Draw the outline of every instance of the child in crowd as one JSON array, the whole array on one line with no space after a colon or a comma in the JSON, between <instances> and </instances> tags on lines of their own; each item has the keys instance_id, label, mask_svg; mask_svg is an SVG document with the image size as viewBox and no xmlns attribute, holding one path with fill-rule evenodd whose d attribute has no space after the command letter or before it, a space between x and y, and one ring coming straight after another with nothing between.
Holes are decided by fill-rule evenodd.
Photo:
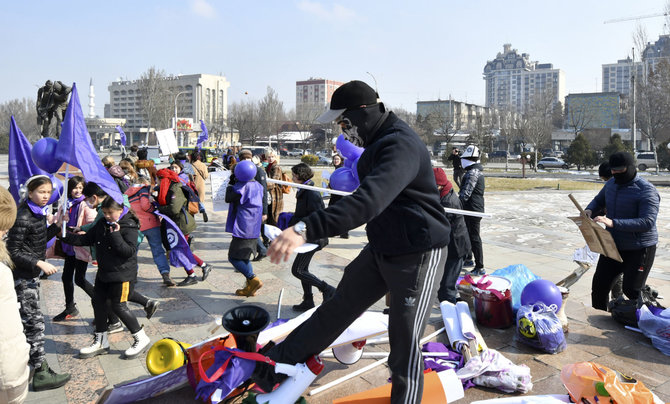
<instances>
[{"instance_id":1,"label":"child in crowd","mask_svg":"<svg viewBox=\"0 0 670 404\"><path fill-rule=\"evenodd\" d=\"M132 333L133 343L125 352L125 359L134 359L149 346L150 340L136 318L130 311L126 303L136 284L138 266L137 261L137 244L139 228L139 219L131 210L116 202L110 197L106 197L101 204L104 220L99 220L90 230L83 234L68 233L63 241L73 245L96 245L97 256L99 264L94 289L93 305L95 317L95 337L91 345L80 350L80 358L88 358L109 352L107 313L107 300L111 301L111 309Z\"/></svg>"},{"instance_id":2,"label":"child in crowd","mask_svg":"<svg viewBox=\"0 0 670 404\"><path fill-rule=\"evenodd\" d=\"M104 220L104 213L102 210L102 205L105 200L110 199L105 191L94 182L88 181L84 187L83 192L85 197L84 201L88 207L97 210L97 215L93 222L73 229L74 234L81 231L86 232L90 230L99 222ZM139 292L132 290L129 295L128 301L139 304L144 308L147 319L151 318L157 309L160 301L153 299L149 299L139 293ZM108 333L110 334L122 331L123 327L121 322L108 303ZM124 207L129 209L132 207L124 194ZM140 233L138 233L137 246L141 241ZM92 255L96 255L96 248L91 248Z\"/></svg>"},{"instance_id":3,"label":"child in crowd","mask_svg":"<svg viewBox=\"0 0 670 404\"><path fill-rule=\"evenodd\" d=\"M88 265L91 260L90 248L84 247L74 247L66 243L62 243L62 249L66 256L63 268L62 280L66 306L65 310L59 314L53 317L53 321L62 321L71 319L77 316L79 313L74 301L74 286L75 284L84 290L89 297L93 298L93 285L88 282L85 277ZM85 183L84 179L80 176L74 176L68 180L68 188L69 195L67 209L68 214L67 221L67 226L72 228L77 227L93 222L97 214L96 210L88 207L84 200L83 190Z\"/></svg>"},{"instance_id":4,"label":"child in crowd","mask_svg":"<svg viewBox=\"0 0 670 404\"><path fill-rule=\"evenodd\" d=\"M255 296L256 291L262 287L263 283L253 272L253 268L250 260L252 255L256 253L257 241L259 237L262 220L262 208L263 188L261 184L254 180L257 172L256 166L249 160L243 160L235 165L234 173L237 180L235 184L227 186L225 201L230 204L226 224L226 232L232 233L232 239L228 253L228 259L237 270L245 276L246 282L244 288L236 290L236 296Z\"/></svg>"},{"instance_id":5,"label":"child in crowd","mask_svg":"<svg viewBox=\"0 0 670 404\"><path fill-rule=\"evenodd\" d=\"M14 282L12 270L13 264L5 245L4 236L15 222L17 210L15 201L9 192L4 188L0 186L0 317L4 320L0 329L0 375L0 402L14 404L23 403L28 393L29 373L28 365L30 346L26 340L19 310L17 306L17 295L13 286Z\"/></svg>"},{"instance_id":6,"label":"child in crowd","mask_svg":"<svg viewBox=\"0 0 670 404\"><path fill-rule=\"evenodd\" d=\"M160 181L158 188L158 195L157 199L159 211L174 221L190 243L190 239L189 234L196 229L196 223L192 213L188 209L189 200L186 193L190 192L179 177L181 164L177 161L171 163L171 168L161 169L156 173ZM198 283L195 273L192 268L185 268L188 276L176 285L181 286L188 286ZM197 255L193 254L197 264L202 268L202 281L205 281L212 269L210 265L201 260Z\"/></svg>"},{"instance_id":7,"label":"child in crowd","mask_svg":"<svg viewBox=\"0 0 670 404\"><path fill-rule=\"evenodd\" d=\"M438 298L440 302L445 300L455 304L457 302L458 294L456 286L456 282L463 267L464 259L470 249L470 242L465 221L462 215L450 213L445 213L451 227L451 237L448 247L448 254L443 274L438 291ZM443 207L458 209L463 209L457 193L453 189L453 185L448 179L446 174L442 168L433 167L433 170L437 187L440 194L440 202Z\"/></svg>"},{"instance_id":8,"label":"child in crowd","mask_svg":"<svg viewBox=\"0 0 670 404\"><path fill-rule=\"evenodd\" d=\"M135 184L126 191L125 195L127 195L132 208L140 220L140 230L146 237L151 249L153 259L163 279L163 283L167 286L176 286L170 277L170 267L162 243L160 218L154 214L155 207L151 194L149 177L140 176Z\"/></svg>"},{"instance_id":9,"label":"child in crowd","mask_svg":"<svg viewBox=\"0 0 670 404\"><path fill-rule=\"evenodd\" d=\"M328 300L335 293L335 288L308 271L309 264L314 254L328 244L328 238L323 239L308 241L319 245L319 247L309 252L297 254L292 266L292 274L301 281L303 292L303 301L299 304L293 306L293 309L299 312L307 311L315 306L312 291L313 286L320 290L323 295L323 301ZM289 223L289 226L293 226L312 213L325 207L320 193L316 191L298 188L296 195L296 208L294 214ZM313 170L305 163L299 163L291 168L292 174L292 181L297 184L314 185L311 179L313 176Z\"/></svg>"},{"instance_id":10,"label":"child in crowd","mask_svg":"<svg viewBox=\"0 0 670 404\"><path fill-rule=\"evenodd\" d=\"M54 274L57 270L53 265L45 261L47 241L54 237L60 231L56 223L47 227L47 205L53 190L51 179L45 175L36 175L27 180L25 189L21 188L21 201L17 213L16 221L7 235L7 248L14 265L14 285L18 301L20 305L19 309L25 335L30 347L30 364L35 371L32 381L34 391L38 391L59 388L70 380L69 373L59 374L50 369L45 357L44 342L44 318L40 308L40 285L39 276L41 271L48 275Z\"/></svg>"}]
</instances>

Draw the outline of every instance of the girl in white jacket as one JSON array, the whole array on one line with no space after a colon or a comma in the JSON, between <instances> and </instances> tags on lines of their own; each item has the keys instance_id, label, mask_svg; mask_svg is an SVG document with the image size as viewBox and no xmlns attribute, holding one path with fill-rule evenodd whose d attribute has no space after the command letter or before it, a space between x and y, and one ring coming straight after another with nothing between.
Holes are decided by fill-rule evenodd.
<instances>
[{"instance_id":1,"label":"girl in white jacket","mask_svg":"<svg viewBox=\"0 0 670 404\"><path fill-rule=\"evenodd\" d=\"M23 403L28 393L29 377L29 370L28 363L30 346L26 341L17 304L17 296L15 291L10 258L2 238L13 225L16 217L16 204L11 195L5 188L0 187L0 316L3 320L3 324L0 328L0 402L14 404Z\"/></svg>"}]
</instances>

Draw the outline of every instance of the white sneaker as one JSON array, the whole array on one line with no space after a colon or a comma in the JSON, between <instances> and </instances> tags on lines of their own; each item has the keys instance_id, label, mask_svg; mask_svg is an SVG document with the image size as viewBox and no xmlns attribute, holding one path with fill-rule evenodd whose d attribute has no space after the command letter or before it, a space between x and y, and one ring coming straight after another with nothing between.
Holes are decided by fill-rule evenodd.
<instances>
[{"instance_id":1,"label":"white sneaker","mask_svg":"<svg viewBox=\"0 0 670 404\"><path fill-rule=\"evenodd\" d=\"M97 331L94 335L94 339L91 345L80 350L79 357L83 359L92 357L103 354L108 354L110 347L107 332L103 332L99 333Z\"/></svg>"},{"instance_id":2,"label":"white sneaker","mask_svg":"<svg viewBox=\"0 0 670 404\"><path fill-rule=\"evenodd\" d=\"M151 342L149 338L146 334L143 328L135 334L132 334L133 339L133 343L130 348L125 351L125 359L133 359L143 352L148 346Z\"/></svg>"}]
</instances>

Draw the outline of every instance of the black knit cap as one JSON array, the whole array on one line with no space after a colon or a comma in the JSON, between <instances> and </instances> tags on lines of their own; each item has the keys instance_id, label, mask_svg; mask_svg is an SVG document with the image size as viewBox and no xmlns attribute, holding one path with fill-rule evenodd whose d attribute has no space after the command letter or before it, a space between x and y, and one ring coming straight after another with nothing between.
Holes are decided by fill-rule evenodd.
<instances>
[{"instance_id":1,"label":"black knit cap","mask_svg":"<svg viewBox=\"0 0 670 404\"><path fill-rule=\"evenodd\" d=\"M364 105L367 106L375 104L379 102L379 97L376 91L362 81L355 80L347 83L341 86L333 93L329 107L323 114L316 119L319 123L328 123L334 120L349 108L357 108Z\"/></svg>"},{"instance_id":2,"label":"black knit cap","mask_svg":"<svg viewBox=\"0 0 670 404\"><path fill-rule=\"evenodd\" d=\"M630 153L626 152L616 152L610 156L609 161L610 169L615 171L622 170L630 166L635 167L635 161L633 157Z\"/></svg>"}]
</instances>

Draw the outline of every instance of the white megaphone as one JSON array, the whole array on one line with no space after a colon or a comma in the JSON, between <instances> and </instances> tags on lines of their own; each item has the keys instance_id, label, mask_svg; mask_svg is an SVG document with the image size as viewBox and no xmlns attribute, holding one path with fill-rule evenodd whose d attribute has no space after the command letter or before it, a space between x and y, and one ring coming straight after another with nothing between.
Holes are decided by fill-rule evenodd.
<instances>
[{"instance_id":1,"label":"white megaphone","mask_svg":"<svg viewBox=\"0 0 670 404\"><path fill-rule=\"evenodd\" d=\"M360 360L363 354L363 348L366 344L366 340L360 340L338 346L332 348L333 356L341 363L346 365L350 365L355 364L359 360Z\"/></svg>"},{"instance_id":2,"label":"white megaphone","mask_svg":"<svg viewBox=\"0 0 670 404\"><path fill-rule=\"evenodd\" d=\"M290 376L281 383L279 387L270 393L256 395L255 399L257 403L286 404L294 404L300 397L305 390L314 380L324 367L323 363L317 355L314 355L305 362L294 365L290 365L281 363L276 363L275 368L275 372L284 374Z\"/></svg>"}]
</instances>

